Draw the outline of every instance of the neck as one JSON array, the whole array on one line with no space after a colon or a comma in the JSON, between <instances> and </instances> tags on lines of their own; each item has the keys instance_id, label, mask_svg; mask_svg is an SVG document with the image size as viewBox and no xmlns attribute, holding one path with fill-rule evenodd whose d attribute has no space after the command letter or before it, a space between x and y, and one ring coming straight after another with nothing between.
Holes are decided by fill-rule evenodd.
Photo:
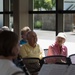
<instances>
[{"instance_id":1,"label":"neck","mask_svg":"<svg viewBox=\"0 0 75 75\"><path fill-rule=\"evenodd\" d=\"M56 41L56 45L59 45L57 46L62 47L62 44L57 42Z\"/></svg>"},{"instance_id":2,"label":"neck","mask_svg":"<svg viewBox=\"0 0 75 75\"><path fill-rule=\"evenodd\" d=\"M25 41L27 40L25 39L21 39Z\"/></svg>"},{"instance_id":3,"label":"neck","mask_svg":"<svg viewBox=\"0 0 75 75\"><path fill-rule=\"evenodd\" d=\"M35 46L36 48L36 44L28 44L34 48Z\"/></svg>"},{"instance_id":4,"label":"neck","mask_svg":"<svg viewBox=\"0 0 75 75\"><path fill-rule=\"evenodd\" d=\"M11 62L13 58L12 57L8 57L0 56L0 59L4 59L11 60Z\"/></svg>"}]
</instances>

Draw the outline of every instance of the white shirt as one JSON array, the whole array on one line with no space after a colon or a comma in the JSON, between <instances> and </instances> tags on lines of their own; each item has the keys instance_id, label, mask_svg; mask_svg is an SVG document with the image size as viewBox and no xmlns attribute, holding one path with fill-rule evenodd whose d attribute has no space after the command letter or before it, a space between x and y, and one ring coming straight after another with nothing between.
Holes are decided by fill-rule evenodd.
<instances>
[{"instance_id":1,"label":"white shirt","mask_svg":"<svg viewBox=\"0 0 75 75\"><path fill-rule=\"evenodd\" d=\"M10 60L0 59L0 75L24 75L26 74L19 68L11 61ZM18 72L20 73L17 73ZM17 74L15 74L15 73L16 73Z\"/></svg>"}]
</instances>

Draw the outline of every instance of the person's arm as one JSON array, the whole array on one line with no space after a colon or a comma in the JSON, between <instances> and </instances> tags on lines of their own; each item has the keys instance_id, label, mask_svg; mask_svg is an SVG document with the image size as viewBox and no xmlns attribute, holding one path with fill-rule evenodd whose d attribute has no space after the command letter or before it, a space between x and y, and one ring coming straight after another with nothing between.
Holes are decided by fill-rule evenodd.
<instances>
[{"instance_id":1,"label":"person's arm","mask_svg":"<svg viewBox=\"0 0 75 75\"><path fill-rule=\"evenodd\" d=\"M50 46L49 45L47 56L49 56L53 55L52 47Z\"/></svg>"},{"instance_id":2,"label":"person's arm","mask_svg":"<svg viewBox=\"0 0 75 75\"><path fill-rule=\"evenodd\" d=\"M67 53L68 49L69 48L65 47L66 49L65 54L66 58L68 55L68 51Z\"/></svg>"},{"instance_id":3,"label":"person's arm","mask_svg":"<svg viewBox=\"0 0 75 75\"><path fill-rule=\"evenodd\" d=\"M41 56L44 57L45 57L45 53L43 49L41 47Z\"/></svg>"},{"instance_id":4,"label":"person's arm","mask_svg":"<svg viewBox=\"0 0 75 75\"><path fill-rule=\"evenodd\" d=\"M67 57L68 55L68 51L67 53L68 50L66 46L64 46L64 49L62 51L62 55Z\"/></svg>"},{"instance_id":5,"label":"person's arm","mask_svg":"<svg viewBox=\"0 0 75 75\"><path fill-rule=\"evenodd\" d=\"M22 58L27 57L27 53L25 47L25 45L23 45L20 47L20 51L19 54Z\"/></svg>"},{"instance_id":6,"label":"person's arm","mask_svg":"<svg viewBox=\"0 0 75 75\"><path fill-rule=\"evenodd\" d=\"M44 49L42 49L39 45L40 53L40 59L41 59L46 56L45 55Z\"/></svg>"}]
</instances>

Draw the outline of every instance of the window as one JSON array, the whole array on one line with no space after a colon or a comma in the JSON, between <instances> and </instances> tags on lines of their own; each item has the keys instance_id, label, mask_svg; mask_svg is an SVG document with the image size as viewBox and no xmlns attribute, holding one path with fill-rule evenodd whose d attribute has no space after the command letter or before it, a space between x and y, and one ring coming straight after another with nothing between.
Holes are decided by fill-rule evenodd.
<instances>
[{"instance_id":1,"label":"window","mask_svg":"<svg viewBox=\"0 0 75 75\"><path fill-rule=\"evenodd\" d=\"M64 0L64 10L75 10L75 0Z\"/></svg>"},{"instance_id":2,"label":"window","mask_svg":"<svg viewBox=\"0 0 75 75\"><path fill-rule=\"evenodd\" d=\"M12 15L11 16L12 12L11 7L12 7L11 0L0 0L0 26L1 28L4 24L5 25L10 27L11 22L10 24L10 18ZM10 16L9 17L9 15L10 15Z\"/></svg>"},{"instance_id":3,"label":"window","mask_svg":"<svg viewBox=\"0 0 75 75\"><path fill-rule=\"evenodd\" d=\"M67 35L67 42L69 42L71 43L67 44L69 49L70 49L70 46L69 45L73 44L71 42L74 42L75 38L74 33L73 33L75 30L74 31L75 25L75 21L74 23L75 19L75 0L46 0L46 1L52 2L50 1L55 1L55 2L54 6L50 9L49 10L46 6L44 9L44 6L40 5L42 0L37 0L33 0L33 10L31 10L30 9L29 14L32 14L33 15L33 19L34 29L34 31L36 27L39 26L41 27L42 33L41 31L42 35L39 33L38 34L38 30L36 30L37 34L43 36L38 38L43 39L45 40L44 36L45 38L45 31L43 34L43 30L49 31L47 33L46 41L47 45L46 49L47 47L48 49L48 44L47 40L49 39L50 40L54 40L55 39L55 35L57 35L59 31L60 32L65 32ZM68 55L72 54L73 53L69 50ZM53 32L51 36L50 32ZM41 40L40 44L42 42ZM71 50L73 48L72 46ZM49 4L51 5L50 2ZM44 2L45 0L43 0Z\"/></svg>"},{"instance_id":4,"label":"window","mask_svg":"<svg viewBox=\"0 0 75 75\"><path fill-rule=\"evenodd\" d=\"M41 30L42 28L42 33L44 33L43 30L48 30L53 31L53 36L55 40L55 37L56 33L55 35L56 27L56 13L55 15L56 9L56 0L33 0L33 10L29 11L30 14L33 14L33 20L34 30L39 29ZM39 38L41 38L44 36L42 35L43 36ZM38 34L38 36L39 36L39 35ZM49 36L50 38L50 35ZM48 39L49 39L49 38L48 37Z\"/></svg>"},{"instance_id":5,"label":"window","mask_svg":"<svg viewBox=\"0 0 75 75\"><path fill-rule=\"evenodd\" d=\"M69 38L67 38L67 41L70 42L74 42L75 38L74 40L75 36L74 35L75 31L74 33L75 29L75 0L64 0L64 5L63 3L64 9L62 10L64 10L62 14L63 14L63 21L64 31L68 33L67 34Z\"/></svg>"},{"instance_id":6,"label":"window","mask_svg":"<svg viewBox=\"0 0 75 75\"><path fill-rule=\"evenodd\" d=\"M3 24L3 13L2 15L3 9L3 0L0 0L0 28Z\"/></svg>"}]
</instances>

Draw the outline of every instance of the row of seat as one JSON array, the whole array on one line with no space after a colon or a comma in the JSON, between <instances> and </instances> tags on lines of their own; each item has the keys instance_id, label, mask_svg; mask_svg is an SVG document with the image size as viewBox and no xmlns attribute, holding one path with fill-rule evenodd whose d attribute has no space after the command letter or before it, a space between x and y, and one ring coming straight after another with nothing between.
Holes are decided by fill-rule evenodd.
<instances>
[{"instance_id":1,"label":"row of seat","mask_svg":"<svg viewBox=\"0 0 75 75\"><path fill-rule=\"evenodd\" d=\"M70 65L71 64L75 64L75 54L73 54L68 57L63 56L59 55L49 56L44 57L40 60L39 58L31 58L33 57L29 58L23 58L19 57L18 59L18 63L15 63L20 67L25 71L28 71L26 69L26 67L31 74L32 74L36 72L39 72L43 64L65 64Z\"/></svg>"},{"instance_id":2,"label":"row of seat","mask_svg":"<svg viewBox=\"0 0 75 75\"><path fill-rule=\"evenodd\" d=\"M40 71L38 75L75 75L75 54L70 55L69 57L63 57L63 56L51 56L51 57L46 57L43 59L48 60L46 58L53 58L54 60L53 60L54 62L51 61L46 61L45 63L47 63L47 64L43 64L42 68L40 69ZM55 59L56 59L56 62L55 62ZM52 59L49 59L52 60ZM50 64L53 63L53 64ZM60 58L60 60L59 59ZM54 58L53 57L54 57ZM57 59L58 59L58 60ZM61 60L61 61L60 60Z\"/></svg>"}]
</instances>

